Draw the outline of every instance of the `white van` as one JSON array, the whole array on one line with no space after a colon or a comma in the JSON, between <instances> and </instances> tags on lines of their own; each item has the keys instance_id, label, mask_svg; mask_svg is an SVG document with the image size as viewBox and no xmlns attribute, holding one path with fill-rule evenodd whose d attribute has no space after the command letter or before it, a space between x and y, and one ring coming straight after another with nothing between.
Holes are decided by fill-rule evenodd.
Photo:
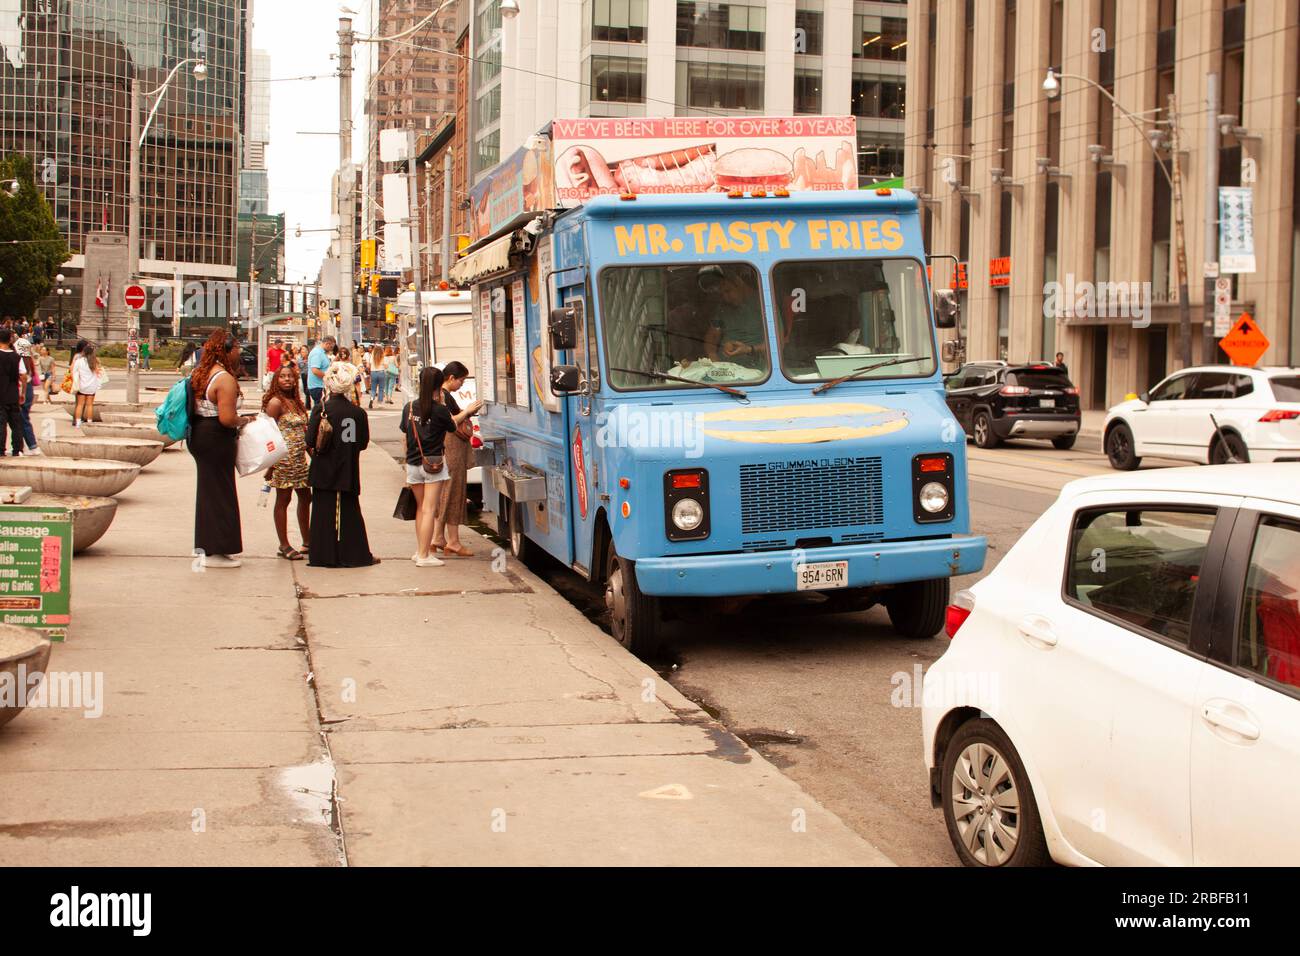
<instances>
[{"instance_id":1,"label":"white van","mask_svg":"<svg viewBox=\"0 0 1300 956\"><path fill-rule=\"evenodd\" d=\"M477 399L477 388L474 376L475 367L472 298L470 290L453 290L423 291L421 296L424 330L433 364L440 368L452 361L460 361L469 371L469 376L460 390L454 394L457 402L462 408ZM482 468L472 466L467 475L467 491L470 498L481 507L482 497ZM408 291L399 296L395 309L399 314L409 315L413 311L414 293ZM473 444L477 447L482 444L478 437L479 425L476 417L473 422L475 435ZM412 340L407 346L414 354L416 343Z\"/></svg>"}]
</instances>

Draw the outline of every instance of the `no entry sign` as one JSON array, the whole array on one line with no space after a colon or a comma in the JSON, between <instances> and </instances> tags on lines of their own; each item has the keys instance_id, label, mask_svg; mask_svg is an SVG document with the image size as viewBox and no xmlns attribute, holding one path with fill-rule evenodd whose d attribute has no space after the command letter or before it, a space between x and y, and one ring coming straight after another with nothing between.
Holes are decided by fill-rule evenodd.
<instances>
[{"instance_id":1,"label":"no entry sign","mask_svg":"<svg viewBox=\"0 0 1300 956\"><path fill-rule=\"evenodd\" d=\"M144 288L139 285L129 285L125 288L124 295L125 303L128 308L132 310L138 310L143 309L146 301L146 294Z\"/></svg>"}]
</instances>

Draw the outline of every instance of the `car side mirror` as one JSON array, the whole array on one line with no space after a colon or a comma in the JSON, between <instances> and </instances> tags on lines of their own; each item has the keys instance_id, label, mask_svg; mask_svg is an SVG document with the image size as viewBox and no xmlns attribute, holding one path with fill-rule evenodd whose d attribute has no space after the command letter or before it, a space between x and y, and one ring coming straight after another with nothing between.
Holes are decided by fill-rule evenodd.
<instances>
[{"instance_id":1,"label":"car side mirror","mask_svg":"<svg viewBox=\"0 0 1300 956\"><path fill-rule=\"evenodd\" d=\"M557 352L577 348L577 330L583 311L583 301L577 298L565 306L551 311L549 322L549 331L552 350Z\"/></svg>"},{"instance_id":2,"label":"car side mirror","mask_svg":"<svg viewBox=\"0 0 1300 956\"><path fill-rule=\"evenodd\" d=\"M1151 397L1149 393L1145 391L1139 393L1138 399L1145 404L1150 404L1151 400Z\"/></svg>"},{"instance_id":3,"label":"car side mirror","mask_svg":"<svg viewBox=\"0 0 1300 956\"><path fill-rule=\"evenodd\" d=\"M960 309L958 299L955 291L948 289L935 290L933 303L936 328L947 329L956 328Z\"/></svg>"},{"instance_id":4,"label":"car side mirror","mask_svg":"<svg viewBox=\"0 0 1300 956\"><path fill-rule=\"evenodd\" d=\"M577 366L569 365L556 365L551 370L550 386L553 394L560 395L566 395L579 391L581 386L581 371Z\"/></svg>"}]
</instances>

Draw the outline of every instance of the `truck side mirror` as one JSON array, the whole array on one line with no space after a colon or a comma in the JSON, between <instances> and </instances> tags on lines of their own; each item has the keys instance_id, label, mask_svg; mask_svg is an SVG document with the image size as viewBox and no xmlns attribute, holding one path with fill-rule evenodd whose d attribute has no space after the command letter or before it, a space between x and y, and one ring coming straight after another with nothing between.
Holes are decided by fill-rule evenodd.
<instances>
[{"instance_id":1,"label":"truck side mirror","mask_svg":"<svg viewBox=\"0 0 1300 956\"><path fill-rule=\"evenodd\" d=\"M956 328L960 309L955 291L948 289L940 289L934 291L934 307L935 323L937 328L946 329Z\"/></svg>"},{"instance_id":2,"label":"truck side mirror","mask_svg":"<svg viewBox=\"0 0 1300 956\"><path fill-rule=\"evenodd\" d=\"M566 395L579 391L581 386L581 371L578 366L568 365L558 365L551 368L550 388L553 394L560 395Z\"/></svg>"},{"instance_id":3,"label":"truck side mirror","mask_svg":"<svg viewBox=\"0 0 1300 956\"><path fill-rule=\"evenodd\" d=\"M577 348L577 328L582 315L583 307L582 300L578 299L561 308L552 310L550 314L549 329L552 350L557 352Z\"/></svg>"}]
</instances>

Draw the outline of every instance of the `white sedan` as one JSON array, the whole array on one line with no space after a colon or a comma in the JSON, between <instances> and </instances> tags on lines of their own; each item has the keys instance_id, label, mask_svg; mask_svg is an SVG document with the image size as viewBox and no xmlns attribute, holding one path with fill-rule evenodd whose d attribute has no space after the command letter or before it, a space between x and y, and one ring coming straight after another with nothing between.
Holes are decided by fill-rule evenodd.
<instances>
[{"instance_id":1,"label":"white sedan","mask_svg":"<svg viewBox=\"0 0 1300 956\"><path fill-rule=\"evenodd\" d=\"M1147 393L1111 408L1104 423L1103 447L1113 468L1135 470L1145 455L1179 459L1200 463L1300 461L1300 368L1250 368L1234 366L1203 366L1181 370L1164 379Z\"/></svg>"},{"instance_id":2,"label":"white sedan","mask_svg":"<svg viewBox=\"0 0 1300 956\"><path fill-rule=\"evenodd\" d=\"M986 578L955 597L946 621L951 645L924 677L923 736L934 806L941 806L952 843L963 864L975 866L1065 864L1294 866L1300 863L1300 828L1295 825L1294 797L1300 782L1300 465L1251 463L1233 471L1230 490L1217 471L1184 468L1085 479L1070 484Z\"/></svg>"}]
</instances>

